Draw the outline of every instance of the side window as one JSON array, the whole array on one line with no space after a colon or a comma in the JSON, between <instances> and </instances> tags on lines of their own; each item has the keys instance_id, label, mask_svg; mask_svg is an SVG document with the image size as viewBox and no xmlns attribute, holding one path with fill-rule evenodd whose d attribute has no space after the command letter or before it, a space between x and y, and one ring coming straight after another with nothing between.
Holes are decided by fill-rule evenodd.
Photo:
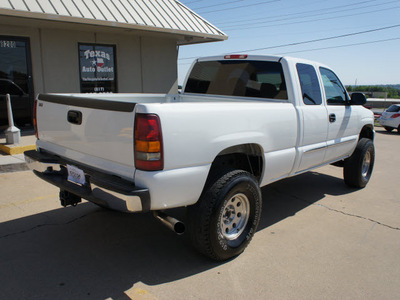
<instances>
[{"instance_id":1,"label":"side window","mask_svg":"<svg viewBox=\"0 0 400 300\"><path fill-rule=\"evenodd\" d=\"M304 104L309 105L318 105L322 104L321 90L320 87L315 69L312 65L298 63L296 66L299 78L302 94Z\"/></svg>"},{"instance_id":2,"label":"side window","mask_svg":"<svg viewBox=\"0 0 400 300\"><path fill-rule=\"evenodd\" d=\"M345 105L348 99L347 98L347 94L345 89L342 84L338 78L331 70L324 68L321 67L320 70L325 90L325 93L328 105Z\"/></svg>"}]
</instances>

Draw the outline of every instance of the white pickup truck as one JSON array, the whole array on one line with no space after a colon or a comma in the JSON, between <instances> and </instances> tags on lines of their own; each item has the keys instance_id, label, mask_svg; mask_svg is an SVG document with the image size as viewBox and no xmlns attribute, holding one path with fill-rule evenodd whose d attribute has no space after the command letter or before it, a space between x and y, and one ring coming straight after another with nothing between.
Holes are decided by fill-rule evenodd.
<instances>
[{"instance_id":1,"label":"white pickup truck","mask_svg":"<svg viewBox=\"0 0 400 300\"><path fill-rule=\"evenodd\" d=\"M362 106L366 101L364 95L355 93L350 97L334 72L327 67L314 62L285 57L240 55L227 55L214 57L199 58L193 64L180 94L40 94L36 100L34 121L37 134L37 151L24 152L26 161L37 176L60 188L60 199L63 206L76 205L82 198L107 208L129 212L153 212L156 216L178 232L184 231L184 225L166 214L165 210L178 207L187 207L189 228L194 246L202 253L216 260L224 260L240 254L249 243L257 228L261 214L262 201L260 187L281 179L299 174L323 165L332 164L343 166L345 184L361 189L369 182L374 163L374 117L372 112Z\"/></svg>"}]
</instances>

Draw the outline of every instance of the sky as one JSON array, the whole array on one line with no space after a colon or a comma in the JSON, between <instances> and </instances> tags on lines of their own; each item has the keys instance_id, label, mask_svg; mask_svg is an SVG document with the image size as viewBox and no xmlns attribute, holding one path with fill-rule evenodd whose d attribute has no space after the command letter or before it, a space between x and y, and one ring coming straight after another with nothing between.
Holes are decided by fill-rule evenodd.
<instances>
[{"instance_id":1,"label":"sky","mask_svg":"<svg viewBox=\"0 0 400 300\"><path fill-rule=\"evenodd\" d=\"M297 57L320 62L332 68L346 85L400 84L400 0L292 0L181 0L181 2L229 36L227 41L182 46L179 48L178 67L178 83L181 85L195 57L233 53L239 53L259 55L277 55Z\"/></svg>"}]
</instances>

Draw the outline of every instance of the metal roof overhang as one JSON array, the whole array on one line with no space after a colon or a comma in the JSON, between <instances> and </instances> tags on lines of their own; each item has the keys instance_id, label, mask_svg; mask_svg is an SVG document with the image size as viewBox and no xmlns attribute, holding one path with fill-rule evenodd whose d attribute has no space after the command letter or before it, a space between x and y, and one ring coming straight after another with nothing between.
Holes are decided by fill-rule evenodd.
<instances>
[{"instance_id":1,"label":"metal roof overhang","mask_svg":"<svg viewBox=\"0 0 400 300\"><path fill-rule=\"evenodd\" d=\"M162 21L160 15L157 17L153 11L154 16L152 20L147 12L147 19L142 18L143 23L147 22L148 24L141 24L132 22L128 22L128 16L125 16L120 12L119 19L113 15L113 21L109 16L108 20L102 12L104 18L96 18L95 14L91 12L91 17L82 17L83 13L79 12L81 16L74 15L68 11L69 14L61 14L49 13L41 11L32 11L28 9L2 8L0 2L0 15L5 23L8 19L12 24L28 24L32 23L47 27L72 28L82 29L86 27L91 27L96 26L98 31L118 32L155 35L175 39L178 45L185 45L226 40L229 37L224 33L192 11L177 1L172 4L181 10L180 15L182 16L182 9L187 17L185 20L177 20L178 11L171 15L164 15ZM149 24L159 24L157 26Z\"/></svg>"}]
</instances>

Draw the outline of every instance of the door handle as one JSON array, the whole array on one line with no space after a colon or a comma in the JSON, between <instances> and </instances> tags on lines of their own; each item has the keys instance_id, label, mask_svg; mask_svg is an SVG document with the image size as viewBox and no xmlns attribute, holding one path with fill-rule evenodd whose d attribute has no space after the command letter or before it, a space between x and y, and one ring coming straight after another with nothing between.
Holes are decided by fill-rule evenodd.
<instances>
[{"instance_id":1,"label":"door handle","mask_svg":"<svg viewBox=\"0 0 400 300\"><path fill-rule=\"evenodd\" d=\"M69 112L68 110L67 118L68 122L73 123L71 124L81 125L82 123L82 113L79 111L70 110Z\"/></svg>"},{"instance_id":2,"label":"door handle","mask_svg":"<svg viewBox=\"0 0 400 300\"><path fill-rule=\"evenodd\" d=\"M336 115L333 113L329 115L329 122L332 123L336 121Z\"/></svg>"}]
</instances>

